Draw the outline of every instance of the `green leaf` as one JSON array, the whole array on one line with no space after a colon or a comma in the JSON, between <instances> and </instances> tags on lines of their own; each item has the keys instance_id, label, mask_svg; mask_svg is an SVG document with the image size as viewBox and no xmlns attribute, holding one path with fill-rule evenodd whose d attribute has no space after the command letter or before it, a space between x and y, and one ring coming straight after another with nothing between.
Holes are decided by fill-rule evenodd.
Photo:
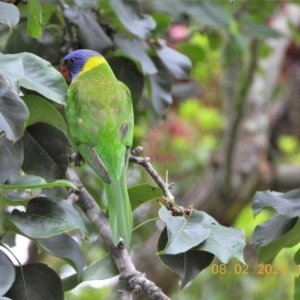
<instances>
[{"instance_id":1,"label":"green leaf","mask_svg":"<svg viewBox=\"0 0 300 300\"><path fill-rule=\"evenodd\" d=\"M6 180L12 176L16 175L19 171L23 161L23 144L21 139L14 143L6 138L4 135L0 140L0 183L4 183Z\"/></svg>"},{"instance_id":2,"label":"green leaf","mask_svg":"<svg viewBox=\"0 0 300 300\"><path fill-rule=\"evenodd\" d=\"M279 238L273 241L267 245L265 246L259 246L258 249L258 262L261 263L272 263L272 262L275 258L282 248L286 248L295 246L296 245L300 242L300 222L299 217L297 221L297 222L293 228Z\"/></svg>"},{"instance_id":3,"label":"green leaf","mask_svg":"<svg viewBox=\"0 0 300 300\"><path fill-rule=\"evenodd\" d=\"M42 98L37 96L31 95L27 95L22 97L22 98L26 105L29 111L29 118L27 121L27 126L40 122L47 123L54 126L63 132L67 133L67 126L63 118L59 112L49 102Z\"/></svg>"},{"instance_id":4,"label":"green leaf","mask_svg":"<svg viewBox=\"0 0 300 300\"><path fill-rule=\"evenodd\" d=\"M35 299L60 300L64 300L64 296L62 283L60 278L55 271L50 268L46 265L41 263L31 263L20 267L16 267L16 279L10 290L9 290L5 296L12 299Z\"/></svg>"},{"instance_id":5,"label":"green leaf","mask_svg":"<svg viewBox=\"0 0 300 300\"><path fill-rule=\"evenodd\" d=\"M157 54L167 67L173 74L176 78L181 79L188 79L189 75L188 74L192 66L191 60L186 56L171 48L164 45L160 45L160 46L157 50Z\"/></svg>"},{"instance_id":6,"label":"green leaf","mask_svg":"<svg viewBox=\"0 0 300 300\"><path fill-rule=\"evenodd\" d=\"M149 201L155 200L159 199L163 197L163 194L160 188L147 184L138 184L140 185L131 186L128 190L128 194L130 201L132 210L134 210L140 206L141 205Z\"/></svg>"},{"instance_id":7,"label":"green leaf","mask_svg":"<svg viewBox=\"0 0 300 300\"><path fill-rule=\"evenodd\" d=\"M118 80L122 81L130 90L133 102L137 103L141 96L143 91L144 83L143 75L138 69L136 65L132 60L125 57L112 57L107 60Z\"/></svg>"},{"instance_id":8,"label":"green leaf","mask_svg":"<svg viewBox=\"0 0 300 300\"><path fill-rule=\"evenodd\" d=\"M226 263L233 257L235 257L243 263L244 263L243 253L243 249L245 245L245 238L242 230L238 228L229 228L218 224L216 220L203 212L197 211L192 213L192 217L196 215L203 218L204 221L202 225L211 230L208 237L198 246L195 249L209 252L215 255L221 262Z\"/></svg>"},{"instance_id":9,"label":"green leaf","mask_svg":"<svg viewBox=\"0 0 300 300\"><path fill-rule=\"evenodd\" d=\"M292 229L296 223L298 219L297 217L293 218L292 219L283 215L278 215L261 224L256 227L253 233L250 242L256 249L259 246L264 246L269 244L282 236Z\"/></svg>"},{"instance_id":10,"label":"green leaf","mask_svg":"<svg viewBox=\"0 0 300 300\"><path fill-rule=\"evenodd\" d=\"M278 213L286 216L290 218L298 217L300 214L300 189L296 190L293 190L286 193L272 192L268 191L262 192L257 192L254 197L254 200L252 206L253 211L255 217L265 208L270 207L275 209Z\"/></svg>"},{"instance_id":11,"label":"green leaf","mask_svg":"<svg viewBox=\"0 0 300 300\"><path fill-rule=\"evenodd\" d=\"M8 184L2 185L0 186L2 190L6 191L7 190L17 190L30 189L34 189L51 188L61 186L77 189L78 189L73 183L67 180L57 180L53 182L49 183L48 183L42 178L38 176L30 175L18 175L20 176L16 176L16 177L13 181L14 184Z\"/></svg>"},{"instance_id":12,"label":"green leaf","mask_svg":"<svg viewBox=\"0 0 300 300\"><path fill-rule=\"evenodd\" d=\"M194 64L200 61L205 61L206 55L207 55L205 50L201 46L194 44L186 43L182 43L178 45L177 49L185 55L189 57Z\"/></svg>"},{"instance_id":13,"label":"green leaf","mask_svg":"<svg viewBox=\"0 0 300 300\"><path fill-rule=\"evenodd\" d=\"M3 224L3 227L5 231L10 233L17 234L24 236L28 238L30 238L25 235L25 234L18 229L12 222L10 216L9 216L4 220Z\"/></svg>"},{"instance_id":14,"label":"green leaf","mask_svg":"<svg viewBox=\"0 0 300 300\"><path fill-rule=\"evenodd\" d=\"M119 275L119 273L117 269L111 254L109 254L104 257L98 261L89 266L84 269L83 270L81 275L80 278L75 274L72 275L63 279L64 290L66 291L70 290L74 288L80 283L85 281L98 280L102 280L111 278L115 276Z\"/></svg>"},{"instance_id":15,"label":"green leaf","mask_svg":"<svg viewBox=\"0 0 300 300\"><path fill-rule=\"evenodd\" d=\"M83 232L86 230L82 219L80 215L71 204L66 201L61 200L59 201L54 201L45 197L37 197L29 201L26 212L22 212L16 209L13 210L11 214L11 220L16 227L27 236L31 238L46 238L61 234L72 229L79 229Z\"/></svg>"},{"instance_id":16,"label":"green leaf","mask_svg":"<svg viewBox=\"0 0 300 300\"><path fill-rule=\"evenodd\" d=\"M28 110L26 106L22 100L14 91L7 87L7 86L0 76L0 133L3 132L6 134L6 138L14 142L18 140L22 135L25 128L25 124L27 119L29 115Z\"/></svg>"},{"instance_id":17,"label":"green leaf","mask_svg":"<svg viewBox=\"0 0 300 300\"><path fill-rule=\"evenodd\" d=\"M27 7L27 23L28 35L34 38L38 38L39 37L41 33L42 15L39 1L37 0L28 0Z\"/></svg>"},{"instance_id":18,"label":"green leaf","mask_svg":"<svg viewBox=\"0 0 300 300\"><path fill-rule=\"evenodd\" d=\"M24 73L22 61L21 59L13 55L5 55L1 53L0 54L0 74L4 76L9 82L11 86L11 87L15 92L19 92L20 89L19 82ZM0 2L0 6L2 2Z\"/></svg>"},{"instance_id":19,"label":"green leaf","mask_svg":"<svg viewBox=\"0 0 300 300\"><path fill-rule=\"evenodd\" d=\"M114 18L111 18L109 23L114 27L119 28L123 28L130 33L144 40L149 36L151 30L155 28L155 22L150 15L141 14L138 8L138 3L134 1L130 1L124 2L120 0L102 0L100 4L101 8L105 11L108 11L114 14Z\"/></svg>"},{"instance_id":20,"label":"green leaf","mask_svg":"<svg viewBox=\"0 0 300 300\"><path fill-rule=\"evenodd\" d=\"M66 104L67 92L67 86L65 80L62 76L50 63L35 55L31 53L24 52L16 55L21 58L23 63L24 69L24 76L20 80L20 85L28 89L33 90L53 101L62 104Z\"/></svg>"},{"instance_id":21,"label":"green leaf","mask_svg":"<svg viewBox=\"0 0 300 300\"><path fill-rule=\"evenodd\" d=\"M66 234L62 234L44 239L37 239L37 241L42 248L52 255L60 258L68 262L77 272L77 273L81 273L85 265L84 259L82 254L78 245L73 238Z\"/></svg>"},{"instance_id":22,"label":"green leaf","mask_svg":"<svg viewBox=\"0 0 300 300\"><path fill-rule=\"evenodd\" d=\"M298 249L294 256L294 261L296 265L300 265L300 249Z\"/></svg>"},{"instance_id":23,"label":"green leaf","mask_svg":"<svg viewBox=\"0 0 300 300\"><path fill-rule=\"evenodd\" d=\"M152 34L157 38L167 31L171 24L173 20L174 19L170 16L169 15L158 12L155 12L151 14L151 15L154 20L156 24L156 27L152 30Z\"/></svg>"},{"instance_id":24,"label":"green leaf","mask_svg":"<svg viewBox=\"0 0 300 300\"><path fill-rule=\"evenodd\" d=\"M149 95L151 101L155 111L159 116L163 116L168 106L172 104L172 98L170 92L172 87L173 79L172 75L168 69L164 64L159 57L153 56L151 58L155 65L158 70L159 71L155 74L148 75L146 79L147 88Z\"/></svg>"},{"instance_id":25,"label":"green leaf","mask_svg":"<svg viewBox=\"0 0 300 300\"><path fill-rule=\"evenodd\" d=\"M113 44L109 37L107 35L99 24L95 19L94 14L90 11L84 10L80 10L76 7L70 7L66 9L65 8L64 13L65 17L72 23L76 25L78 30L79 38L84 48L91 49L97 51L102 54L106 53L110 49L112 48Z\"/></svg>"},{"instance_id":26,"label":"green leaf","mask_svg":"<svg viewBox=\"0 0 300 300\"><path fill-rule=\"evenodd\" d=\"M137 62L140 64L142 71L144 75L154 74L158 72L156 67L146 52L143 45L142 44L139 40L135 39L126 39L123 35L119 34L115 34L114 36L114 40L115 44L119 50L120 51L115 51L115 55L120 55L120 54L128 57L132 60Z\"/></svg>"},{"instance_id":27,"label":"green leaf","mask_svg":"<svg viewBox=\"0 0 300 300\"><path fill-rule=\"evenodd\" d=\"M20 16L18 8L13 4L11 3L0 2L0 23L2 23L8 25L11 30L14 26L16 26L19 21Z\"/></svg>"},{"instance_id":28,"label":"green leaf","mask_svg":"<svg viewBox=\"0 0 300 300\"><path fill-rule=\"evenodd\" d=\"M167 254L159 254L159 257L163 264L174 272L181 276L182 281L181 282L181 289L188 283L194 279L197 275L211 264L214 258L214 255L208 252L204 251L188 250L187 252L180 254L173 255ZM168 242L167 229L165 228L162 232L159 238L157 246L157 252L161 253L166 246Z\"/></svg>"},{"instance_id":29,"label":"green leaf","mask_svg":"<svg viewBox=\"0 0 300 300\"><path fill-rule=\"evenodd\" d=\"M11 287L15 279L16 274L14 266L9 257L1 250L0 251L0 267L1 265L0 272L0 296L5 294Z\"/></svg>"},{"instance_id":30,"label":"green leaf","mask_svg":"<svg viewBox=\"0 0 300 300\"><path fill-rule=\"evenodd\" d=\"M24 147L24 159L22 168L27 174L40 176L48 182L54 181L58 179L65 178L65 173L69 163L68 157L71 153L71 145L64 132L49 124L45 123L35 123L27 128L22 139Z\"/></svg>"},{"instance_id":31,"label":"green leaf","mask_svg":"<svg viewBox=\"0 0 300 300\"><path fill-rule=\"evenodd\" d=\"M241 24L243 24L253 36L259 39L272 38L279 38L280 36L280 34L275 30L268 26L267 24L259 23L255 20L252 20L245 16L243 16L239 19L241 22Z\"/></svg>"},{"instance_id":32,"label":"green leaf","mask_svg":"<svg viewBox=\"0 0 300 300\"><path fill-rule=\"evenodd\" d=\"M193 214L187 218L179 216L172 216L168 210L163 206L159 211L159 215L161 219L165 222L167 226L168 238L168 242L165 249L157 254L177 254L185 252L194 247L198 245L206 239L209 235L211 230L203 226L206 216L204 213L200 214Z\"/></svg>"},{"instance_id":33,"label":"green leaf","mask_svg":"<svg viewBox=\"0 0 300 300\"><path fill-rule=\"evenodd\" d=\"M10 36L4 48L3 52L11 54L17 54L21 52L29 52L34 54L46 60L55 65L59 64L61 59L61 55L60 51L61 45L61 41L63 38L63 32L61 26L53 24L43 28L41 35L37 38L28 37L26 23L22 22L16 27ZM57 14L54 16L58 18Z\"/></svg>"},{"instance_id":34,"label":"green leaf","mask_svg":"<svg viewBox=\"0 0 300 300\"><path fill-rule=\"evenodd\" d=\"M300 299L300 276L296 277L295 276L294 285L294 292L293 299L296 300Z\"/></svg>"}]
</instances>

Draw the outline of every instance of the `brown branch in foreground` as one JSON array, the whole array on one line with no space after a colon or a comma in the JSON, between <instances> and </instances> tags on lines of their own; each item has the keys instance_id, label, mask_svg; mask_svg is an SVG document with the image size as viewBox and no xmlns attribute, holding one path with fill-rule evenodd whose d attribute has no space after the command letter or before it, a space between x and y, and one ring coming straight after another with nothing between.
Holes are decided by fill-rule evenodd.
<instances>
[{"instance_id":1,"label":"brown branch in foreground","mask_svg":"<svg viewBox=\"0 0 300 300\"><path fill-rule=\"evenodd\" d=\"M113 258L117 268L120 274L119 281L118 298L123 300L132 299L131 297L132 293L138 294L142 291L148 295L149 299L158 300L170 300L154 283L146 279L144 274L136 270L126 249L125 245L122 240L117 247L113 244L108 220L95 201L82 184L75 171L70 166L66 173L66 179L75 184L79 189L79 191L71 190L67 201L73 203L77 202L87 217L97 230L98 232L105 242Z\"/></svg>"},{"instance_id":2,"label":"brown branch in foreground","mask_svg":"<svg viewBox=\"0 0 300 300\"><path fill-rule=\"evenodd\" d=\"M148 157L140 157L138 156L143 149L143 146L139 146L137 147L131 151L131 153L129 157L129 161L140 165L143 166L156 183L161 189L164 195L170 202L174 202L174 196L171 194L170 189L175 185L173 184L169 184L163 181L151 164L150 162L150 158Z\"/></svg>"}]
</instances>

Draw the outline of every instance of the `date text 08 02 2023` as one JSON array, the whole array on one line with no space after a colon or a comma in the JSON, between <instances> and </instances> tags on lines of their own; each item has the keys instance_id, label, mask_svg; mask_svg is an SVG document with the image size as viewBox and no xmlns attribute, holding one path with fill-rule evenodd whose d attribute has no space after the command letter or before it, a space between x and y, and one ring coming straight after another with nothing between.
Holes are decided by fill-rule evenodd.
<instances>
[{"instance_id":1,"label":"date text 08 02 2023","mask_svg":"<svg viewBox=\"0 0 300 300\"><path fill-rule=\"evenodd\" d=\"M214 274L218 274L222 275L227 274L238 274L243 275L254 274L258 275L283 274L283 275L287 273L288 269L286 264L259 264L256 269L249 268L249 265L245 264L235 264L233 268L232 267L228 268L226 264L213 264L211 270L213 275ZM297 265L297 270L299 274L300 272L300 265Z\"/></svg>"}]
</instances>

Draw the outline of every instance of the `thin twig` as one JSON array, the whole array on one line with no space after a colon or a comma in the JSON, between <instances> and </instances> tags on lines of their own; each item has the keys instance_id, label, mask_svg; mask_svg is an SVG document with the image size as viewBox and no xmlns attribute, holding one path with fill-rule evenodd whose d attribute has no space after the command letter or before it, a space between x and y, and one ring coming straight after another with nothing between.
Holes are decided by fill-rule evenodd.
<instances>
[{"instance_id":1,"label":"thin twig","mask_svg":"<svg viewBox=\"0 0 300 300\"><path fill-rule=\"evenodd\" d=\"M66 179L70 181L80 188L80 191L71 190L67 200L72 203L77 202L87 217L96 229L105 242L113 258L120 275L119 280L118 298L124 300L131 299L132 293L138 294L142 291L147 294L150 299L161 300L170 300L154 283L146 279L144 274L136 270L126 249L125 245L122 241L116 246L112 243L111 232L108 219L100 209L96 202L82 184L75 171L70 166L66 173Z\"/></svg>"},{"instance_id":2,"label":"thin twig","mask_svg":"<svg viewBox=\"0 0 300 300\"><path fill-rule=\"evenodd\" d=\"M170 201L170 202L174 202L174 196L171 194L170 189L172 189L174 185L172 182L170 185L163 181L151 164L150 162L150 158L148 157L142 157L138 156L143 149L143 147L139 146L137 147L131 151L131 153L129 157L129 161L140 165L143 166L156 183L161 189L166 199Z\"/></svg>"}]
</instances>

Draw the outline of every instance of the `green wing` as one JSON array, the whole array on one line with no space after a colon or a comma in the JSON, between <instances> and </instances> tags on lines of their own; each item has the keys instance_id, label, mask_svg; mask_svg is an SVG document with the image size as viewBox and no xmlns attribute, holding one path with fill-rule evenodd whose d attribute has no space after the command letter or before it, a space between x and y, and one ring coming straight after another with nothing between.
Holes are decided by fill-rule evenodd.
<instances>
[{"instance_id":1,"label":"green wing","mask_svg":"<svg viewBox=\"0 0 300 300\"><path fill-rule=\"evenodd\" d=\"M91 80L87 81L81 78L72 83L69 89L69 98L67 108L67 116L70 127L70 132L82 156L106 182L110 182L110 178L120 178L125 159L126 148L131 146L133 135L133 117L132 104L129 90L124 84L116 80L112 82L104 83L100 81L92 84Z\"/></svg>"}]
</instances>

